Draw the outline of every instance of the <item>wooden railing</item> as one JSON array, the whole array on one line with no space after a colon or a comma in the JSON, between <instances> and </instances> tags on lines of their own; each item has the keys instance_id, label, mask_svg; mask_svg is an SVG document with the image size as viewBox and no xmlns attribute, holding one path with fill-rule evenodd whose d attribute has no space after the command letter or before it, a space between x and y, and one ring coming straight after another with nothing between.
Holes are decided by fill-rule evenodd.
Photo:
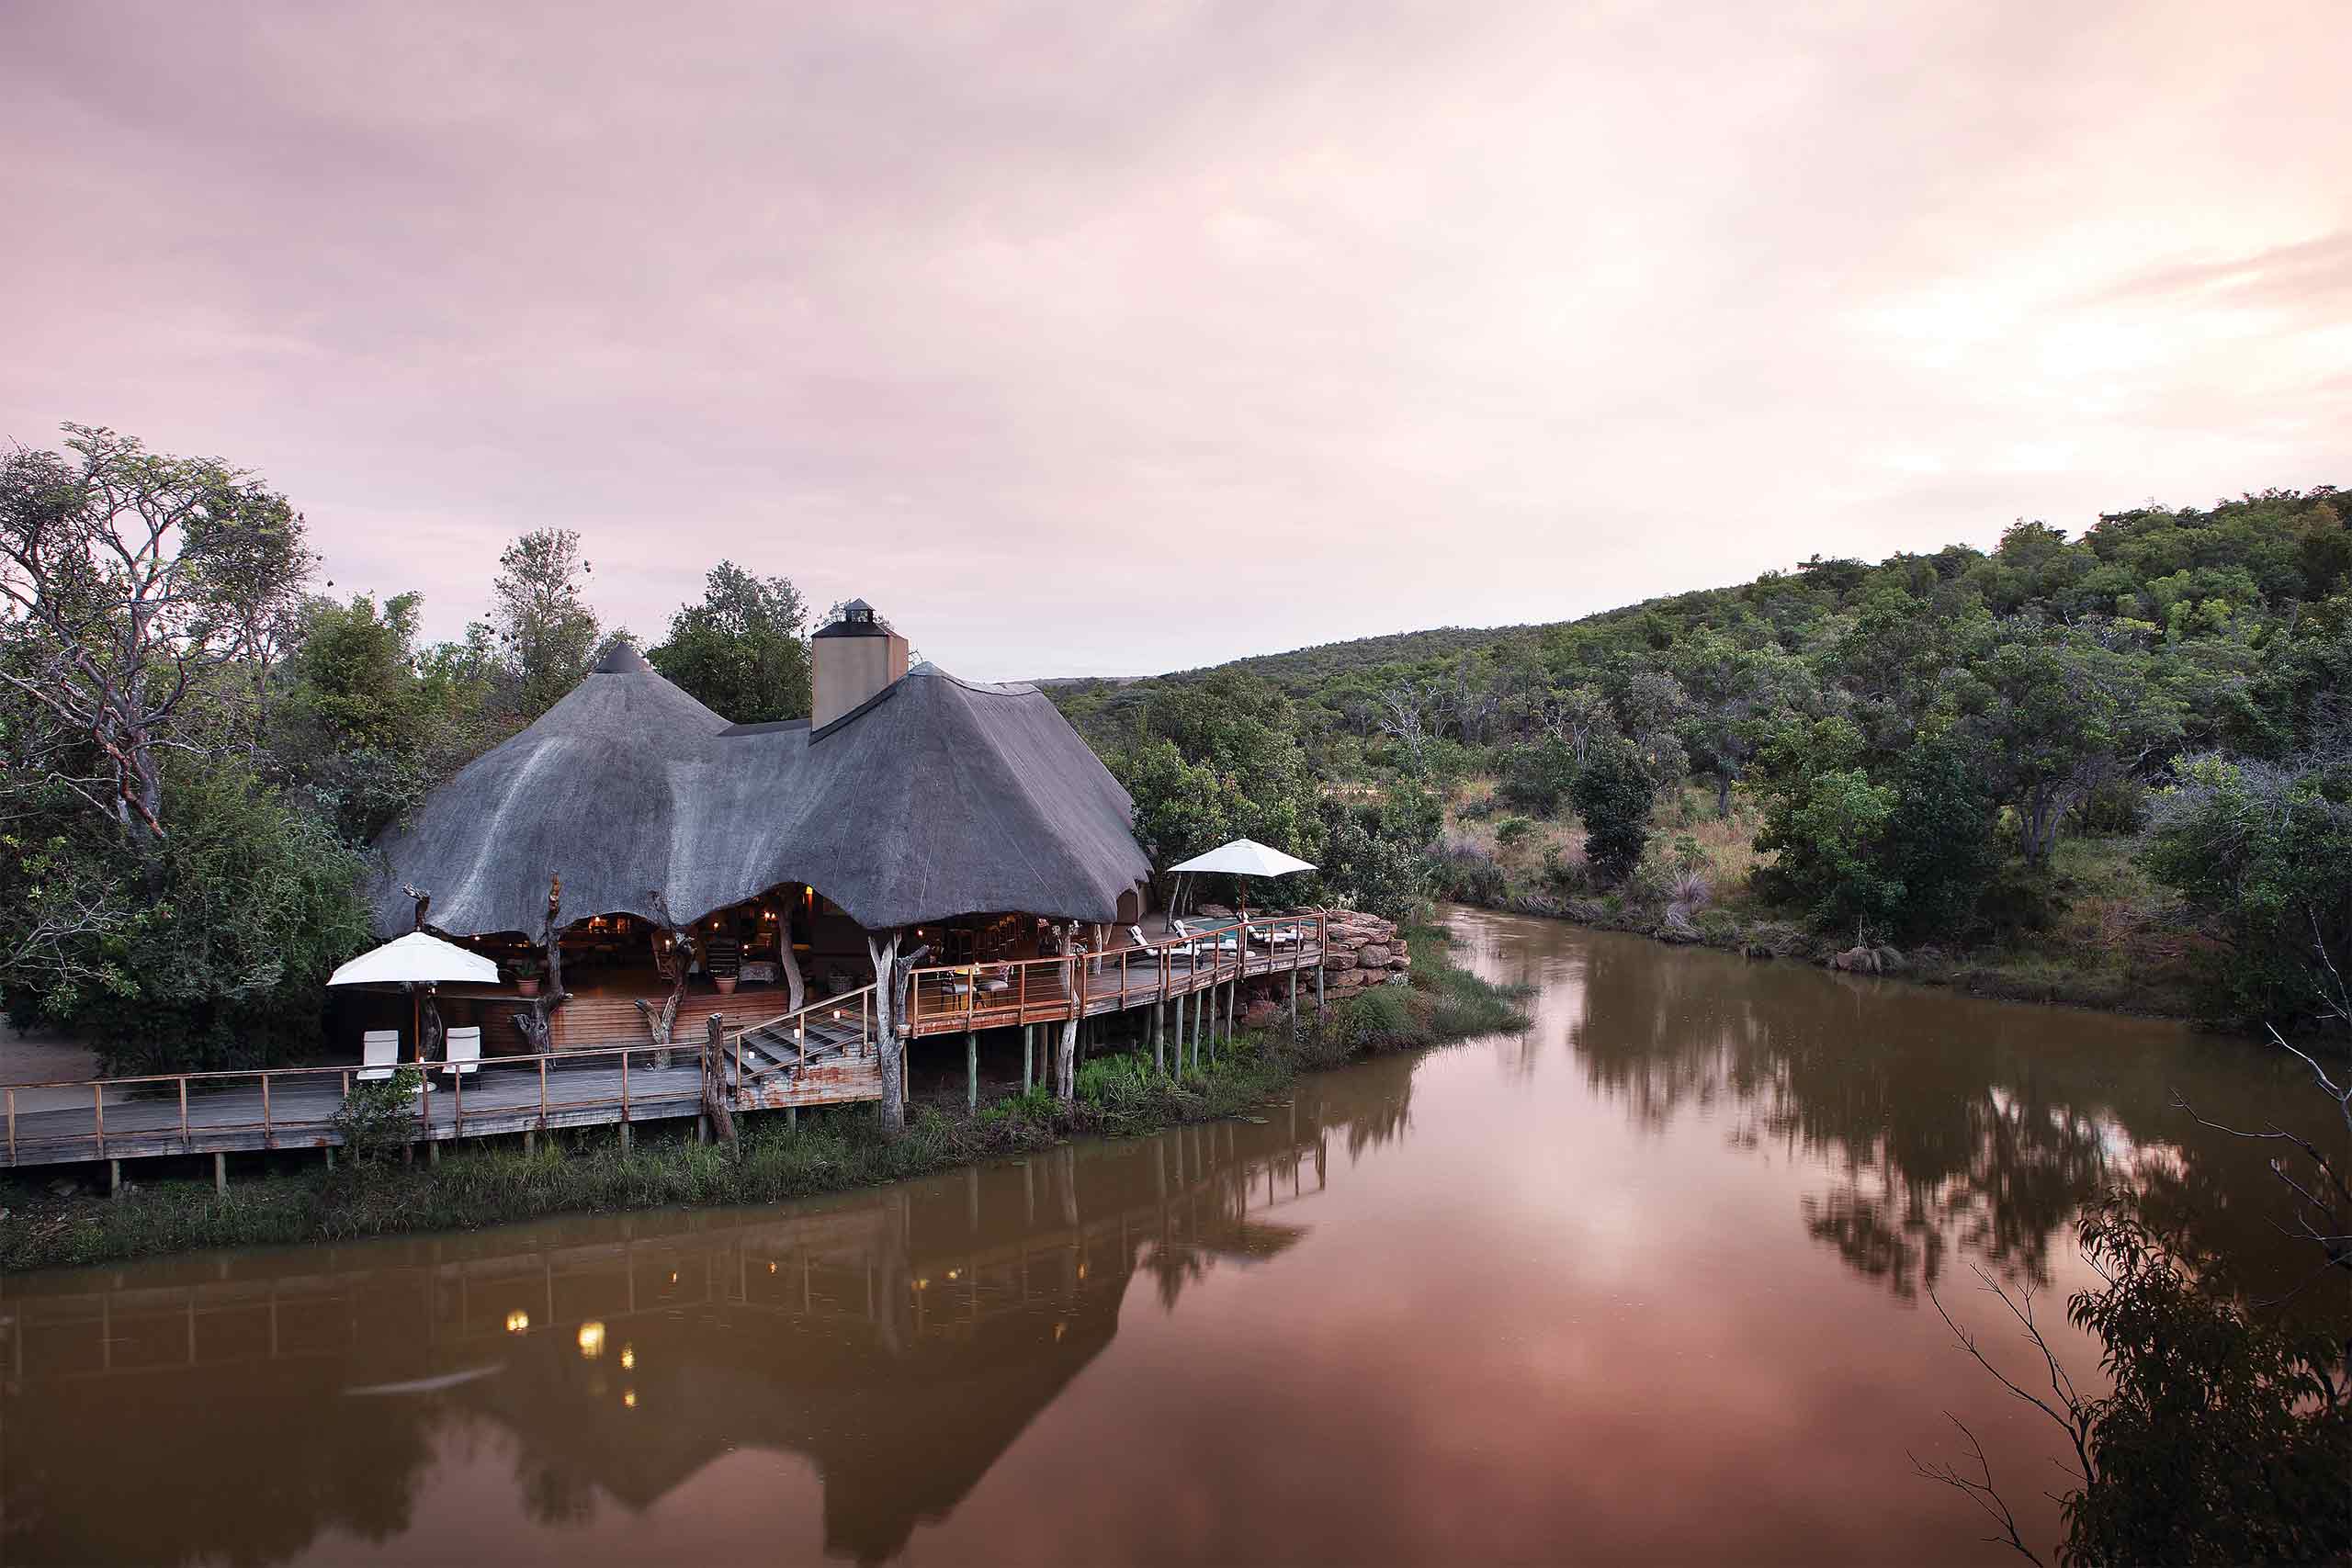
<instances>
[{"instance_id":1,"label":"wooden railing","mask_svg":"<svg viewBox=\"0 0 2352 1568\"><path fill-rule=\"evenodd\" d=\"M199 1152L199 1138L232 1139L258 1133L264 1148L315 1146L340 1141L334 1121L365 1067L356 1064L152 1075L5 1086L6 1152L11 1166L18 1160L20 1097L45 1090L87 1091L91 1099L88 1128L24 1137L45 1150L87 1145L90 1158ZM633 1085L631 1060L653 1055L659 1047L639 1043L485 1057L459 1071L446 1060L399 1063L397 1069L420 1073L435 1088L415 1094L420 1136L463 1135L469 1098L478 1108L475 1118L528 1116L544 1126L549 1114L615 1108L625 1122L648 1075L641 1067ZM667 1100L694 1096L691 1067L659 1073ZM698 1066L703 1042L681 1042L671 1050ZM74 1110L66 1104L26 1113L45 1118ZM107 1123L110 1095L118 1126L110 1134ZM535 1088L517 1090L514 1080L527 1073ZM486 1093L483 1079L495 1079L497 1093Z\"/></svg>"},{"instance_id":2,"label":"wooden railing","mask_svg":"<svg viewBox=\"0 0 2352 1568\"><path fill-rule=\"evenodd\" d=\"M1189 937L1172 935L1143 946L1125 945L1101 953L925 966L912 972L907 1027L910 1033L1063 1021L1099 1003L1122 1009L1203 990L1239 976L1284 973L1306 966L1307 953L1321 954L1326 923L1319 913L1249 918L1193 930Z\"/></svg>"}]
</instances>

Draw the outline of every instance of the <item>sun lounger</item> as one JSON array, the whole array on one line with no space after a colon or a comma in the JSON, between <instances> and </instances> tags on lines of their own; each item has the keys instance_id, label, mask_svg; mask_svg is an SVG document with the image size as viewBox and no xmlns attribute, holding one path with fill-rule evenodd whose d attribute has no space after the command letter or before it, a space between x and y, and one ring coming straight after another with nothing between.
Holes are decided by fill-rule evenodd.
<instances>
[{"instance_id":1,"label":"sun lounger","mask_svg":"<svg viewBox=\"0 0 2352 1568\"><path fill-rule=\"evenodd\" d=\"M1238 940L1235 933L1228 931L1218 934L1194 933L1183 921L1173 921L1170 926L1177 933L1197 946L1204 944L1209 948L1218 953L1232 953L1238 950Z\"/></svg>"},{"instance_id":2,"label":"sun lounger","mask_svg":"<svg viewBox=\"0 0 2352 1568\"><path fill-rule=\"evenodd\" d=\"M447 1035L447 1062L442 1071L447 1076L471 1075L476 1072L481 1059L481 1029L477 1026L448 1029Z\"/></svg>"},{"instance_id":3,"label":"sun lounger","mask_svg":"<svg viewBox=\"0 0 2352 1568\"><path fill-rule=\"evenodd\" d=\"M363 1036L363 1067L356 1076L359 1081L384 1081L392 1078L397 1067L400 1046L400 1035L397 1030L367 1031Z\"/></svg>"}]
</instances>

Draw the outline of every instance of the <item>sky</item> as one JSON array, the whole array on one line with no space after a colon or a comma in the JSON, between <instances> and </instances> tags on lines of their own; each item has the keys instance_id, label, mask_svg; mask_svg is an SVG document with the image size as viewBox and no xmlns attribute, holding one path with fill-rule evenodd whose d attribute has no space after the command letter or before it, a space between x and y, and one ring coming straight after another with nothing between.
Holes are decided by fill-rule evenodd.
<instances>
[{"instance_id":1,"label":"sky","mask_svg":"<svg viewBox=\"0 0 2352 1568\"><path fill-rule=\"evenodd\" d=\"M652 641L718 559L795 579L814 606L862 594L944 667L975 679L1148 672L1397 629L1554 620L1826 556L1990 544L2018 516L2079 530L2106 510L2352 480L2352 10L2340 0L1531 3L714 4L266 5L6 0L0 29L0 440L54 447L64 420L254 469L303 510L335 592L421 591L428 635L452 636L484 611L501 546L526 528L578 529L600 614Z\"/></svg>"}]
</instances>

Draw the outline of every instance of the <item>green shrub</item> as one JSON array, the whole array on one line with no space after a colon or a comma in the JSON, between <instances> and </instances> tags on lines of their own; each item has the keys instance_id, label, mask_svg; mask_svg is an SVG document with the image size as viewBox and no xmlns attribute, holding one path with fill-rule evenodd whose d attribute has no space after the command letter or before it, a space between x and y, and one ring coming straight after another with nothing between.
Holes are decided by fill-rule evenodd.
<instances>
[{"instance_id":1,"label":"green shrub","mask_svg":"<svg viewBox=\"0 0 2352 1568\"><path fill-rule=\"evenodd\" d=\"M415 1066L401 1066L387 1079L355 1083L332 1118L333 1125L342 1138L346 1156L355 1167L366 1167L414 1140L424 1076Z\"/></svg>"},{"instance_id":2,"label":"green shrub","mask_svg":"<svg viewBox=\"0 0 2352 1568\"><path fill-rule=\"evenodd\" d=\"M1623 883L1639 863L1648 838L1655 784L1631 746L1614 741L1594 747L1572 790L1574 804L1587 829L1585 845L1588 861L1604 886Z\"/></svg>"}]
</instances>

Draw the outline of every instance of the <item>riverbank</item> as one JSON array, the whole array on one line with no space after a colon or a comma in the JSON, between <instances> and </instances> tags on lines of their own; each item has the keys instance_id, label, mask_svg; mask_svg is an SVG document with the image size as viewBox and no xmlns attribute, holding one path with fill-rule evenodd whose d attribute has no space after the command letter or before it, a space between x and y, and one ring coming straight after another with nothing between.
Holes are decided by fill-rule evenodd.
<instances>
[{"instance_id":1,"label":"riverbank","mask_svg":"<svg viewBox=\"0 0 2352 1568\"><path fill-rule=\"evenodd\" d=\"M1582 825L1570 815L1553 821L1496 817L1490 781L1480 780L1448 811L1448 897L1478 907L1737 953L1892 976L1995 999L2082 1007L2137 1016L2191 1021L2198 1016L2194 964L2211 945L2173 895L2154 884L2139 863L2140 841L2127 835L2062 839L2053 855L2041 927L1998 942L1857 949L1852 935L1815 931L1761 901L1751 889L1758 821L1743 798L1725 819L1700 792L1686 789L1661 801L1652 829L1654 857L1697 872L1698 907L1678 908L1666 874L1639 874L1623 889L1595 893L1583 874Z\"/></svg>"},{"instance_id":2,"label":"riverbank","mask_svg":"<svg viewBox=\"0 0 2352 1568\"><path fill-rule=\"evenodd\" d=\"M1451 961L1445 932L1424 925L1408 932L1412 979L1338 996L1301 1030L1246 1032L1201 1068L1177 1078L1153 1070L1148 1053L1103 1055L1080 1066L1076 1101L1063 1106L1042 1089L999 1100L974 1113L922 1106L900 1139L886 1138L871 1106L803 1114L794 1126L780 1111L747 1117L737 1145L698 1145L683 1130L657 1138L645 1128L627 1153L609 1131L545 1138L528 1154L516 1145L454 1150L436 1163L341 1162L333 1172L311 1164L234 1184L223 1194L205 1181L130 1182L112 1200L15 1181L0 1201L0 1272L76 1266L207 1247L335 1242L367 1236L469 1229L570 1213L764 1203L878 1184L1046 1147L1076 1135L1125 1136L1237 1115L1281 1093L1298 1074L1370 1054L1425 1047L1524 1026L1518 993L1482 979Z\"/></svg>"}]
</instances>

